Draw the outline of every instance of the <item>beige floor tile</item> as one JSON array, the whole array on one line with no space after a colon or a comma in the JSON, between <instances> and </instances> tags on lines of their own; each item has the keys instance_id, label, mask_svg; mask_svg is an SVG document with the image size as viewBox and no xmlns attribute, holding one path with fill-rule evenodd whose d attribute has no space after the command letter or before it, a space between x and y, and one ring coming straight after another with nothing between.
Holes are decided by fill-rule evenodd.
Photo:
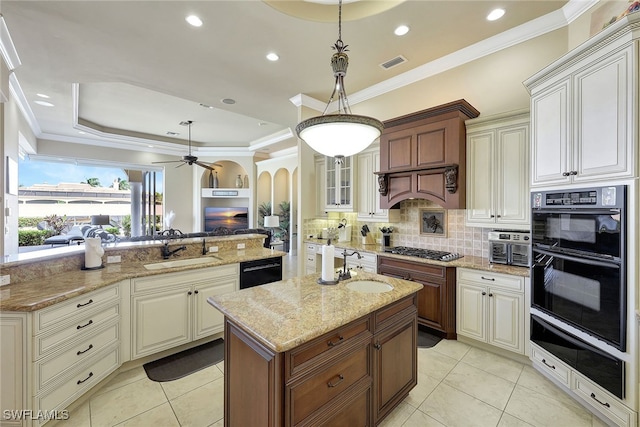
<instances>
[{"instance_id":1,"label":"beige floor tile","mask_svg":"<svg viewBox=\"0 0 640 427\"><path fill-rule=\"evenodd\" d=\"M435 345L432 349L440 353L457 360L461 360L471 347L469 345L456 340L449 340L443 339Z\"/></svg>"},{"instance_id":2,"label":"beige floor tile","mask_svg":"<svg viewBox=\"0 0 640 427\"><path fill-rule=\"evenodd\" d=\"M182 427L198 427L207 426L223 418L224 414L224 382L223 378L219 378L185 394L177 398L170 401L172 407Z\"/></svg>"},{"instance_id":3,"label":"beige floor tile","mask_svg":"<svg viewBox=\"0 0 640 427\"><path fill-rule=\"evenodd\" d=\"M509 381L460 361L454 368L445 378L443 382L457 389L497 408L503 411L516 384Z\"/></svg>"},{"instance_id":4,"label":"beige floor tile","mask_svg":"<svg viewBox=\"0 0 640 427\"><path fill-rule=\"evenodd\" d=\"M174 381L162 382L160 383L168 399L171 400L177 398L177 397L204 385L207 383L223 377L222 372L214 365Z\"/></svg>"},{"instance_id":5,"label":"beige floor tile","mask_svg":"<svg viewBox=\"0 0 640 427\"><path fill-rule=\"evenodd\" d=\"M425 414L419 410L415 410L411 415L407 421L401 427L445 427L445 426L433 418Z\"/></svg>"},{"instance_id":6,"label":"beige floor tile","mask_svg":"<svg viewBox=\"0 0 640 427\"><path fill-rule=\"evenodd\" d=\"M413 407L418 408L422 403L437 386L441 380L432 377L423 372L418 371L418 378L416 387L412 389L407 397L404 401Z\"/></svg>"},{"instance_id":7,"label":"beige floor tile","mask_svg":"<svg viewBox=\"0 0 640 427\"><path fill-rule=\"evenodd\" d=\"M97 394L101 394L115 389L120 387L124 385L132 383L144 378L147 378L146 372L142 366L141 366L120 373L115 376L109 383L99 390Z\"/></svg>"},{"instance_id":8,"label":"beige floor tile","mask_svg":"<svg viewBox=\"0 0 640 427\"><path fill-rule=\"evenodd\" d=\"M599 418L595 415L592 414L592 427L607 427L607 423L606 423Z\"/></svg>"},{"instance_id":9,"label":"beige floor tile","mask_svg":"<svg viewBox=\"0 0 640 427\"><path fill-rule=\"evenodd\" d=\"M416 409L403 401L387 416L379 426L380 427L400 427L404 425L405 421L409 419L412 414Z\"/></svg>"},{"instance_id":10,"label":"beige floor tile","mask_svg":"<svg viewBox=\"0 0 640 427\"><path fill-rule=\"evenodd\" d=\"M576 403L575 405L567 404L566 400L542 394L517 384L513 393L504 411L518 418L535 426L570 426L575 427L592 425L592 414Z\"/></svg>"},{"instance_id":11,"label":"beige floor tile","mask_svg":"<svg viewBox=\"0 0 640 427\"><path fill-rule=\"evenodd\" d=\"M222 361L215 365L220 371L223 375L224 373L224 361Z\"/></svg>"},{"instance_id":12,"label":"beige floor tile","mask_svg":"<svg viewBox=\"0 0 640 427\"><path fill-rule=\"evenodd\" d=\"M449 373L458 362L454 359L437 352L431 349L418 349L418 370L434 378L441 380Z\"/></svg>"},{"instance_id":13,"label":"beige floor tile","mask_svg":"<svg viewBox=\"0 0 640 427\"><path fill-rule=\"evenodd\" d=\"M471 427L475 426L482 427L495 427L500 419L503 412L485 403L442 382L438 386L429 396L418 409L448 427Z\"/></svg>"},{"instance_id":14,"label":"beige floor tile","mask_svg":"<svg viewBox=\"0 0 640 427\"><path fill-rule=\"evenodd\" d=\"M150 426L165 427L181 427L169 403L168 402L151 409L116 426L117 427L146 427Z\"/></svg>"},{"instance_id":15,"label":"beige floor tile","mask_svg":"<svg viewBox=\"0 0 640 427\"><path fill-rule=\"evenodd\" d=\"M224 419L222 419L210 425L209 427L224 427Z\"/></svg>"},{"instance_id":16,"label":"beige floor tile","mask_svg":"<svg viewBox=\"0 0 640 427\"><path fill-rule=\"evenodd\" d=\"M516 383L523 368L523 364L481 349L472 347L462 359L463 362L512 382Z\"/></svg>"},{"instance_id":17,"label":"beige floor tile","mask_svg":"<svg viewBox=\"0 0 640 427\"><path fill-rule=\"evenodd\" d=\"M90 402L91 418L91 427L106 427L113 426L121 422L138 415L164 403L167 402L166 396L159 383L146 379L142 379L96 396L92 398Z\"/></svg>"},{"instance_id":18,"label":"beige floor tile","mask_svg":"<svg viewBox=\"0 0 640 427\"><path fill-rule=\"evenodd\" d=\"M47 427L86 427L90 426L90 404L88 399L87 401L72 410L68 414L69 416L67 420L63 420L53 421L46 424Z\"/></svg>"},{"instance_id":19,"label":"beige floor tile","mask_svg":"<svg viewBox=\"0 0 640 427\"><path fill-rule=\"evenodd\" d=\"M507 413L503 413L503 414L497 427L532 427L532 425L521 420Z\"/></svg>"},{"instance_id":20,"label":"beige floor tile","mask_svg":"<svg viewBox=\"0 0 640 427\"><path fill-rule=\"evenodd\" d=\"M566 400L570 402L574 402L572 398L567 395L561 388L557 386L550 380L530 366L525 366L517 383L519 385L535 391L542 394L555 397L559 399Z\"/></svg>"}]
</instances>

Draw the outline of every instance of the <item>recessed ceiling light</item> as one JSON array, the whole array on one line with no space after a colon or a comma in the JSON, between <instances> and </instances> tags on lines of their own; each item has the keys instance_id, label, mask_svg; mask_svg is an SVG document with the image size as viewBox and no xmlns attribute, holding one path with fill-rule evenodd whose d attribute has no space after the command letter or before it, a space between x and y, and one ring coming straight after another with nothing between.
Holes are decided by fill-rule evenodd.
<instances>
[{"instance_id":1,"label":"recessed ceiling light","mask_svg":"<svg viewBox=\"0 0 640 427\"><path fill-rule=\"evenodd\" d=\"M271 52L266 55L266 58L270 61L276 61L280 58L279 57L276 53Z\"/></svg>"},{"instance_id":2,"label":"recessed ceiling light","mask_svg":"<svg viewBox=\"0 0 640 427\"><path fill-rule=\"evenodd\" d=\"M190 15L185 18L185 19L189 24L195 27L199 27L203 25L203 22L198 16L194 15Z\"/></svg>"},{"instance_id":3,"label":"recessed ceiling light","mask_svg":"<svg viewBox=\"0 0 640 427\"><path fill-rule=\"evenodd\" d=\"M51 103L46 101L37 100L33 102L37 103L36 104L47 107L52 107L55 105Z\"/></svg>"},{"instance_id":4,"label":"recessed ceiling light","mask_svg":"<svg viewBox=\"0 0 640 427\"><path fill-rule=\"evenodd\" d=\"M258 126L266 126L269 124L265 122L260 122L259 121Z\"/></svg>"},{"instance_id":5,"label":"recessed ceiling light","mask_svg":"<svg viewBox=\"0 0 640 427\"><path fill-rule=\"evenodd\" d=\"M151 145L147 145L148 148L152 148L155 146Z\"/></svg>"},{"instance_id":6,"label":"recessed ceiling light","mask_svg":"<svg viewBox=\"0 0 640 427\"><path fill-rule=\"evenodd\" d=\"M87 133L83 131L78 131L78 133L83 135Z\"/></svg>"},{"instance_id":7,"label":"recessed ceiling light","mask_svg":"<svg viewBox=\"0 0 640 427\"><path fill-rule=\"evenodd\" d=\"M199 103L200 106L204 108L210 109L214 109L215 108L211 106L203 103Z\"/></svg>"},{"instance_id":8,"label":"recessed ceiling light","mask_svg":"<svg viewBox=\"0 0 640 427\"><path fill-rule=\"evenodd\" d=\"M38 93L35 95L41 98L49 99L51 97L45 94L39 93Z\"/></svg>"},{"instance_id":9,"label":"recessed ceiling light","mask_svg":"<svg viewBox=\"0 0 640 427\"><path fill-rule=\"evenodd\" d=\"M176 136L180 134L178 132L168 131L165 133L170 136Z\"/></svg>"},{"instance_id":10,"label":"recessed ceiling light","mask_svg":"<svg viewBox=\"0 0 640 427\"><path fill-rule=\"evenodd\" d=\"M505 13L505 10L500 8L499 8L492 10L489 14L486 19L490 21L494 21L501 18Z\"/></svg>"},{"instance_id":11,"label":"recessed ceiling light","mask_svg":"<svg viewBox=\"0 0 640 427\"><path fill-rule=\"evenodd\" d=\"M233 99L229 98L225 98L221 100L222 103L230 105L234 104L237 102Z\"/></svg>"},{"instance_id":12,"label":"recessed ceiling light","mask_svg":"<svg viewBox=\"0 0 640 427\"><path fill-rule=\"evenodd\" d=\"M394 34L398 36L402 36L408 33L409 31L409 27L405 25L400 25L394 30Z\"/></svg>"}]
</instances>

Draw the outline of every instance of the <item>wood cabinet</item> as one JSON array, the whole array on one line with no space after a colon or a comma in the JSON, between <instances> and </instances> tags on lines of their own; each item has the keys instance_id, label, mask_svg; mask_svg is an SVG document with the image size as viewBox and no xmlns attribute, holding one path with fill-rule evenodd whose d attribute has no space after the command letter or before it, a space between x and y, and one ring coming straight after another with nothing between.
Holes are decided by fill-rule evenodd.
<instances>
[{"instance_id":1,"label":"wood cabinet","mask_svg":"<svg viewBox=\"0 0 640 427\"><path fill-rule=\"evenodd\" d=\"M227 317L225 332L225 426L309 426L314 425L347 426L377 426L387 414L400 403L417 383L417 332L415 294L285 352L274 352ZM251 403L251 411L247 411L247 402Z\"/></svg>"},{"instance_id":2,"label":"wood cabinet","mask_svg":"<svg viewBox=\"0 0 640 427\"><path fill-rule=\"evenodd\" d=\"M529 111L495 116L484 119L474 119L466 122L467 130L467 194L466 225L472 227L497 227L513 229L530 229L529 164Z\"/></svg>"},{"instance_id":3,"label":"wood cabinet","mask_svg":"<svg viewBox=\"0 0 640 427\"><path fill-rule=\"evenodd\" d=\"M461 335L521 354L525 354L525 341L529 335L525 333L525 278L495 273L459 268L457 282L457 334Z\"/></svg>"},{"instance_id":4,"label":"wood cabinet","mask_svg":"<svg viewBox=\"0 0 640 427\"><path fill-rule=\"evenodd\" d=\"M382 256L378 256L378 274L414 281L422 284L423 288L417 294L418 323L439 332L443 336L448 339L456 339L456 268L445 267L413 261Z\"/></svg>"},{"instance_id":5,"label":"wood cabinet","mask_svg":"<svg viewBox=\"0 0 640 427\"><path fill-rule=\"evenodd\" d=\"M212 310L205 300L210 296L239 290L239 275L237 263L218 267L132 279L131 313L132 319L132 359L149 355L208 336L222 332L224 327L224 317L216 310Z\"/></svg>"},{"instance_id":6,"label":"wood cabinet","mask_svg":"<svg viewBox=\"0 0 640 427\"><path fill-rule=\"evenodd\" d=\"M357 207L357 218L359 221L376 222L400 222L400 209L382 209L380 201L380 196L378 184L378 176L374 173L380 169L380 155L379 146L374 149L366 150L357 155L358 174Z\"/></svg>"},{"instance_id":7,"label":"wood cabinet","mask_svg":"<svg viewBox=\"0 0 640 427\"><path fill-rule=\"evenodd\" d=\"M638 73L638 35L629 36L629 31L621 31L612 36L604 31L524 82L531 94L531 187L550 186L565 186L569 184L633 177L636 171L637 119L634 112L638 97L635 81Z\"/></svg>"},{"instance_id":8,"label":"wood cabinet","mask_svg":"<svg viewBox=\"0 0 640 427\"><path fill-rule=\"evenodd\" d=\"M352 212L354 208L354 202L353 198L354 190L354 171L353 156L343 158L341 163L337 163L333 157L325 157L325 211Z\"/></svg>"}]
</instances>

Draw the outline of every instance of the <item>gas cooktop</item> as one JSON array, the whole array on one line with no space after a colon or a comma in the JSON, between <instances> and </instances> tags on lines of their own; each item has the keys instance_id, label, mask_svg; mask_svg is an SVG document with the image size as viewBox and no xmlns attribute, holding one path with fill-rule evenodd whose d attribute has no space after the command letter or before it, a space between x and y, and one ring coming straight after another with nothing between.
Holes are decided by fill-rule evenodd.
<instances>
[{"instance_id":1,"label":"gas cooktop","mask_svg":"<svg viewBox=\"0 0 640 427\"><path fill-rule=\"evenodd\" d=\"M433 250L417 248L413 248L404 246L395 246L397 247L386 248L384 252L401 255L409 256L413 256L421 258L442 261L450 261L458 259L463 257L458 253L453 253L442 251Z\"/></svg>"}]
</instances>

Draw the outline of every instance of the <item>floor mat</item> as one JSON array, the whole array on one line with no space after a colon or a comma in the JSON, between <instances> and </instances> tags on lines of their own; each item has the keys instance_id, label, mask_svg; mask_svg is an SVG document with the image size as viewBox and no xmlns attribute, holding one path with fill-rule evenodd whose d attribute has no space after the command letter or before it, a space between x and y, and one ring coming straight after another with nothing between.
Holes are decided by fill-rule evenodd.
<instances>
[{"instance_id":1,"label":"floor mat","mask_svg":"<svg viewBox=\"0 0 640 427\"><path fill-rule=\"evenodd\" d=\"M418 329L418 335L417 346L421 348L428 348L432 347L438 343L442 338L431 334L420 329Z\"/></svg>"},{"instance_id":2,"label":"floor mat","mask_svg":"<svg viewBox=\"0 0 640 427\"><path fill-rule=\"evenodd\" d=\"M173 381L218 363L224 359L224 343L222 339L219 339L166 357L143 365L149 379L159 382Z\"/></svg>"}]
</instances>

